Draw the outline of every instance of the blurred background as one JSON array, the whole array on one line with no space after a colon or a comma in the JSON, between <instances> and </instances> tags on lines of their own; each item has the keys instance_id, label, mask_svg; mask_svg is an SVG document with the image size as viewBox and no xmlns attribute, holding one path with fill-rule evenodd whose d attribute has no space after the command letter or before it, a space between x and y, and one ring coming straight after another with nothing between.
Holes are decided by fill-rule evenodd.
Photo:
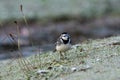
<instances>
[{"instance_id":1,"label":"blurred background","mask_svg":"<svg viewBox=\"0 0 120 80\"><path fill-rule=\"evenodd\" d=\"M17 53L21 52L24 56L28 56L30 55L39 53L43 51L47 51L55 49L54 48L54 44L62 32L67 32L71 35L72 39L72 44L75 44L80 43L86 41L90 39L98 39L103 38L120 35L120 0L0 0L0 60L14 58L19 54ZM20 50L18 50L17 45L18 39L20 46ZM17 25L13 22L17 20ZM22 10L20 9L20 5L22 5Z\"/></svg>"}]
</instances>

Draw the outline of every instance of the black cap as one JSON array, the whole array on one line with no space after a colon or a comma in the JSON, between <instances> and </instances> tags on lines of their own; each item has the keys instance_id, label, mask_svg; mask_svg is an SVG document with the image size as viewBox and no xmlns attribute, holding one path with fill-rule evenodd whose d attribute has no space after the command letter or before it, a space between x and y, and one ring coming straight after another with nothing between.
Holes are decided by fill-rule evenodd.
<instances>
[{"instance_id":1,"label":"black cap","mask_svg":"<svg viewBox=\"0 0 120 80\"><path fill-rule=\"evenodd\" d=\"M69 34L67 32L63 32L62 34Z\"/></svg>"}]
</instances>

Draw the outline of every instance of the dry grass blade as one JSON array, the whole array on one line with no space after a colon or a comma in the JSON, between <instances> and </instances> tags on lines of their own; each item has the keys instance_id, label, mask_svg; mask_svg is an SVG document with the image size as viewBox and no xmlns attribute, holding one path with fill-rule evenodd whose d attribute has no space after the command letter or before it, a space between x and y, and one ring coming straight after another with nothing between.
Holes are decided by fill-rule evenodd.
<instances>
[{"instance_id":1,"label":"dry grass blade","mask_svg":"<svg viewBox=\"0 0 120 80\"><path fill-rule=\"evenodd\" d=\"M17 27L17 31L18 41L18 48L20 51L20 35L19 26L17 22L18 21L14 21L14 23L15 23Z\"/></svg>"},{"instance_id":2,"label":"dry grass blade","mask_svg":"<svg viewBox=\"0 0 120 80\"><path fill-rule=\"evenodd\" d=\"M23 59L23 55L21 51L20 44L20 33L19 29L20 31L19 26L17 21L14 21L14 23L15 23L17 27L17 31L18 41L17 42L19 53L20 58L22 58L22 60L19 60L19 66L20 64L22 69L24 65L24 69L27 71L30 71L32 68L32 66L28 66L29 63L30 65L29 61L24 58ZM12 34L10 34L11 37L14 41L14 38Z\"/></svg>"},{"instance_id":3,"label":"dry grass blade","mask_svg":"<svg viewBox=\"0 0 120 80\"><path fill-rule=\"evenodd\" d=\"M20 8L21 12L23 12L23 7L21 3Z\"/></svg>"},{"instance_id":4,"label":"dry grass blade","mask_svg":"<svg viewBox=\"0 0 120 80\"><path fill-rule=\"evenodd\" d=\"M23 11L23 5L21 3L20 8L20 10L21 12L26 25L29 31L30 32L30 31L29 27L28 22ZM33 47L33 43L31 39L30 38L30 42ZM30 34L31 34L32 33L30 33Z\"/></svg>"}]
</instances>

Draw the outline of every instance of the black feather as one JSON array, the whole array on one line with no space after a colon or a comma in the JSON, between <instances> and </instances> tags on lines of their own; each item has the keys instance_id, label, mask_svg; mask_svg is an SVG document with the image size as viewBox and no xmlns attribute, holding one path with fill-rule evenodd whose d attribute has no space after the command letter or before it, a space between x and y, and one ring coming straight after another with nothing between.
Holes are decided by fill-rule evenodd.
<instances>
[{"instance_id":1,"label":"black feather","mask_svg":"<svg viewBox=\"0 0 120 80\"><path fill-rule=\"evenodd\" d=\"M62 34L69 34L67 32L63 32Z\"/></svg>"},{"instance_id":2,"label":"black feather","mask_svg":"<svg viewBox=\"0 0 120 80\"><path fill-rule=\"evenodd\" d=\"M62 39L64 44L67 44L69 41L69 39L67 40Z\"/></svg>"}]
</instances>

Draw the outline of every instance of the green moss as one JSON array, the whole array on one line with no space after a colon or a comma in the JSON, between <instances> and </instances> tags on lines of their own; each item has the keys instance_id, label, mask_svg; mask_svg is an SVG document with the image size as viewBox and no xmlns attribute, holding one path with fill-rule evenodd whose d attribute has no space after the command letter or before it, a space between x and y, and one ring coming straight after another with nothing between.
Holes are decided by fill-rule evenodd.
<instances>
[{"instance_id":1,"label":"green moss","mask_svg":"<svg viewBox=\"0 0 120 80\"><path fill-rule=\"evenodd\" d=\"M119 65L120 59L120 36L116 37L113 37L105 39L97 40L92 40L84 42L80 44L73 45L73 48L70 50L66 52L67 59L61 59L60 61L59 57L58 59L59 53L55 52L47 52L43 54L39 54L26 58L17 59L13 60L1 61L0 64L0 79L3 80L61 80L59 79L68 80L109 80L115 80L119 79L120 69L120 63ZM39 70L47 70L47 72L40 73L40 72L38 73Z\"/></svg>"}]
</instances>

